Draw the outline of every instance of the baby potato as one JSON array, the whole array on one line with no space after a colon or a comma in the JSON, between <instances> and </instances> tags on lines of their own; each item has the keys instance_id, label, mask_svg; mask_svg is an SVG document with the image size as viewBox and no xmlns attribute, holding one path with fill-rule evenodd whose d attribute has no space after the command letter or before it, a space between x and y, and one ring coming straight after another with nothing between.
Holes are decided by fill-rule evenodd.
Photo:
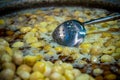
<instances>
[{"instance_id":1,"label":"baby potato","mask_svg":"<svg viewBox=\"0 0 120 80\"><path fill-rule=\"evenodd\" d=\"M74 78L73 74L71 70L65 70L64 76L65 76L67 80L74 80Z\"/></svg>"},{"instance_id":2,"label":"baby potato","mask_svg":"<svg viewBox=\"0 0 120 80\"><path fill-rule=\"evenodd\" d=\"M120 53L113 53L112 55L116 60L120 59Z\"/></svg>"},{"instance_id":3,"label":"baby potato","mask_svg":"<svg viewBox=\"0 0 120 80\"><path fill-rule=\"evenodd\" d=\"M36 37L31 37L26 39L26 43L30 44L31 43L38 42L38 38Z\"/></svg>"},{"instance_id":4,"label":"baby potato","mask_svg":"<svg viewBox=\"0 0 120 80\"><path fill-rule=\"evenodd\" d=\"M43 73L45 77L49 77L51 75L53 68L51 65L52 64L46 63L45 69L44 73Z\"/></svg>"},{"instance_id":5,"label":"baby potato","mask_svg":"<svg viewBox=\"0 0 120 80\"><path fill-rule=\"evenodd\" d=\"M102 44L98 42L95 42L95 44L94 42L90 51L90 53L94 55L98 55L102 53Z\"/></svg>"},{"instance_id":6,"label":"baby potato","mask_svg":"<svg viewBox=\"0 0 120 80\"><path fill-rule=\"evenodd\" d=\"M104 44L105 47L112 46L114 45L115 40L113 39L108 39Z\"/></svg>"},{"instance_id":7,"label":"baby potato","mask_svg":"<svg viewBox=\"0 0 120 80\"><path fill-rule=\"evenodd\" d=\"M113 35L111 33L107 32L103 32L101 37L103 38L107 37L111 37Z\"/></svg>"},{"instance_id":8,"label":"baby potato","mask_svg":"<svg viewBox=\"0 0 120 80\"><path fill-rule=\"evenodd\" d=\"M50 76L50 80L62 80L61 77L62 79L62 75L61 74L57 72L53 72Z\"/></svg>"},{"instance_id":9,"label":"baby potato","mask_svg":"<svg viewBox=\"0 0 120 80\"><path fill-rule=\"evenodd\" d=\"M31 43L30 46L34 48L40 48L41 47L43 43L39 42L33 42L35 43Z\"/></svg>"},{"instance_id":10,"label":"baby potato","mask_svg":"<svg viewBox=\"0 0 120 80\"><path fill-rule=\"evenodd\" d=\"M11 46L14 47L19 48L24 46L24 43L20 41L16 42Z\"/></svg>"},{"instance_id":11,"label":"baby potato","mask_svg":"<svg viewBox=\"0 0 120 80\"><path fill-rule=\"evenodd\" d=\"M103 72L103 70L99 68L97 68L93 70L93 74L96 76L101 75Z\"/></svg>"},{"instance_id":12,"label":"baby potato","mask_svg":"<svg viewBox=\"0 0 120 80\"><path fill-rule=\"evenodd\" d=\"M2 64L2 68L5 69L10 69L14 71L16 70L16 65L14 63L10 62L6 62Z\"/></svg>"},{"instance_id":13,"label":"baby potato","mask_svg":"<svg viewBox=\"0 0 120 80\"><path fill-rule=\"evenodd\" d=\"M24 59L24 63L30 66L33 66L37 60L37 57L36 56L32 56L28 55L29 56L25 56Z\"/></svg>"},{"instance_id":14,"label":"baby potato","mask_svg":"<svg viewBox=\"0 0 120 80\"><path fill-rule=\"evenodd\" d=\"M80 43L80 48L81 48L80 52L84 54L85 53L89 54L87 53L89 53L92 46L91 43L82 43L81 45Z\"/></svg>"},{"instance_id":15,"label":"baby potato","mask_svg":"<svg viewBox=\"0 0 120 80\"><path fill-rule=\"evenodd\" d=\"M29 27L21 27L20 30L23 34L24 33L28 32L33 28Z\"/></svg>"},{"instance_id":16,"label":"baby potato","mask_svg":"<svg viewBox=\"0 0 120 80\"><path fill-rule=\"evenodd\" d=\"M72 14L77 17L78 16L80 15L80 11L78 10L77 10Z\"/></svg>"},{"instance_id":17,"label":"baby potato","mask_svg":"<svg viewBox=\"0 0 120 80\"><path fill-rule=\"evenodd\" d=\"M34 33L38 31L38 29L36 28L32 28L30 32L34 32Z\"/></svg>"},{"instance_id":18,"label":"baby potato","mask_svg":"<svg viewBox=\"0 0 120 80\"><path fill-rule=\"evenodd\" d=\"M76 77L77 77L82 74L79 69L73 69L72 72L75 78Z\"/></svg>"},{"instance_id":19,"label":"baby potato","mask_svg":"<svg viewBox=\"0 0 120 80\"><path fill-rule=\"evenodd\" d=\"M24 36L24 40L29 39L27 38L31 39L29 38L34 37L35 33L33 32L27 32Z\"/></svg>"},{"instance_id":20,"label":"baby potato","mask_svg":"<svg viewBox=\"0 0 120 80\"><path fill-rule=\"evenodd\" d=\"M47 29L50 33L51 32L57 27L57 24L53 24L55 23L51 24L50 23L47 27Z\"/></svg>"},{"instance_id":21,"label":"baby potato","mask_svg":"<svg viewBox=\"0 0 120 80\"><path fill-rule=\"evenodd\" d=\"M63 49L63 47L62 46L59 46L55 47L55 49L57 52L61 52Z\"/></svg>"},{"instance_id":22,"label":"baby potato","mask_svg":"<svg viewBox=\"0 0 120 80\"><path fill-rule=\"evenodd\" d=\"M101 57L101 62L109 62L109 63L114 61L114 58L112 56L108 55L104 55L102 56Z\"/></svg>"},{"instance_id":23,"label":"baby potato","mask_svg":"<svg viewBox=\"0 0 120 80\"><path fill-rule=\"evenodd\" d=\"M105 79L110 80L116 80L117 76L114 74L109 74L105 76Z\"/></svg>"},{"instance_id":24,"label":"baby potato","mask_svg":"<svg viewBox=\"0 0 120 80\"><path fill-rule=\"evenodd\" d=\"M17 71L18 76L24 80L28 80L30 76L30 73L26 71L20 70L21 71Z\"/></svg>"},{"instance_id":25,"label":"baby potato","mask_svg":"<svg viewBox=\"0 0 120 80\"><path fill-rule=\"evenodd\" d=\"M63 69L72 70L73 68L73 66L71 64L67 63L62 63L61 66Z\"/></svg>"},{"instance_id":26,"label":"baby potato","mask_svg":"<svg viewBox=\"0 0 120 80\"><path fill-rule=\"evenodd\" d=\"M49 24L47 22L43 21L44 22L40 22L39 26L41 27L45 27Z\"/></svg>"},{"instance_id":27,"label":"baby potato","mask_svg":"<svg viewBox=\"0 0 120 80\"><path fill-rule=\"evenodd\" d=\"M2 19L0 19L0 25L6 24L4 23L6 22Z\"/></svg>"},{"instance_id":28,"label":"baby potato","mask_svg":"<svg viewBox=\"0 0 120 80\"><path fill-rule=\"evenodd\" d=\"M92 27L88 27L88 32L86 33L90 33L88 34L93 33L97 30L98 30L98 28L94 26L90 26Z\"/></svg>"},{"instance_id":29,"label":"baby potato","mask_svg":"<svg viewBox=\"0 0 120 80\"><path fill-rule=\"evenodd\" d=\"M44 19L48 22L52 22L56 21L54 17L55 16L50 16L46 15L48 16L44 16Z\"/></svg>"},{"instance_id":30,"label":"baby potato","mask_svg":"<svg viewBox=\"0 0 120 80\"><path fill-rule=\"evenodd\" d=\"M11 47L5 47L5 51L11 56L13 55L13 52Z\"/></svg>"},{"instance_id":31,"label":"baby potato","mask_svg":"<svg viewBox=\"0 0 120 80\"><path fill-rule=\"evenodd\" d=\"M96 75L95 80L103 80L104 77L100 75L101 76L97 76Z\"/></svg>"},{"instance_id":32,"label":"baby potato","mask_svg":"<svg viewBox=\"0 0 120 80\"><path fill-rule=\"evenodd\" d=\"M2 63L7 62L11 62L12 61L12 57L8 54L5 54L5 53L1 55L1 59L0 59Z\"/></svg>"},{"instance_id":33,"label":"baby potato","mask_svg":"<svg viewBox=\"0 0 120 80\"><path fill-rule=\"evenodd\" d=\"M0 45L4 46L9 47L9 43L4 39L0 38Z\"/></svg>"},{"instance_id":34,"label":"baby potato","mask_svg":"<svg viewBox=\"0 0 120 80\"><path fill-rule=\"evenodd\" d=\"M120 53L120 48L116 48L115 52L118 53Z\"/></svg>"},{"instance_id":35,"label":"baby potato","mask_svg":"<svg viewBox=\"0 0 120 80\"><path fill-rule=\"evenodd\" d=\"M23 62L23 53L22 52L18 50L17 52L14 52L13 57L13 62L17 65L21 65Z\"/></svg>"},{"instance_id":36,"label":"baby potato","mask_svg":"<svg viewBox=\"0 0 120 80\"><path fill-rule=\"evenodd\" d=\"M11 69L8 68L3 70L0 72L0 79L3 80L13 80L15 72Z\"/></svg>"},{"instance_id":37,"label":"baby potato","mask_svg":"<svg viewBox=\"0 0 120 80\"><path fill-rule=\"evenodd\" d=\"M36 19L37 17L38 16L33 14L29 17L32 19Z\"/></svg>"},{"instance_id":38,"label":"baby potato","mask_svg":"<svg viewBox=\"0 0 120 80\"><path fill-rule=\"evenodd\" d=\"M13 80L21 80L21 78L19 76L15 76Z\"/></svg>"},{"instance_id":39,"label":"baby potato","mask_svg":"<svg viewBox=\"0 0 120 80\"><path fill-rule=\"evenodd\" d=\"M45 28L47 27L39 27L39 32L42 33L47 33L49 31Z\"/></svg>"},{"instance_id":40,"label":"baby potato","mask_svg":"<svg viewBox=\"0 0 120 80\"><path fill-rule=\"evenodd\" d=\"M14 33L14 31L9 30L7 32L6 30L6 34L9 36L12 36Z\"/></svg>"},{"instance_id":41,"label":"baby potato","mask_svg":"<svg viewBox=\"0 0 120 80\"><path fill-rule=\"evenodd\" d=\"M118 41L116 41L115 44L116 47L120 47L120 40Z\"/></svg>"},{"instance_id":42,"label":"baby potato","mask_svg":"<svg viewBox=\"0 0 120 80\"><path fill-rule=\"evenodd\" d=\"M102 26L104 28L108 27L108 24L106 23L102 23L101 27Z\"/></svg>"},{"instance_id":43,"label":"baby potato","mask_svg":"<svg viewBox=\"0 0 120 80\"><path fill-rule=\"evenodd\" d=\"M61 53L62 54L66 56L70 55L71 54L71 50L67 47L63 48L63 49Z\"/></svg>"},{"instance_id":44,"label":"baby potato","mask_svg":"<svg viewBox=\"0 0 120 80\"><path fill-rule=\"evenodd\" d=\"M113 54L111 53L115 52L115 46L108 46L108 47L103 49L103 53L108 54Z\"/></svg>"},{"instance_id":45,"label":"baby potato","mask_svg":"<svg viewBox=\"0 0 120 80\"><path fill-rule=\"evenodd\" d=\"M44 46L44 50L47 51L48 51L52 48L51 45L48 44Z\"/></svg>"},{"instance_id":46,"label":"baby potato","mask_svg":"<svg viewBox=\"0 0 120 80\"><path fill-rule=\"evenodd\" d=\"M38 71L42 73L46 72L45 71L45 69L46 63L42 61L41 62L39 61L35 63L33 67L33 71Z\"/></svg>"},{"instance_id":47,"label":"baby potato","mask_svg":"<svg viewBox=\"0 0 120 80\"><path fill-rule=\"evenodd\" d=\"M35 80L44 79L44 75L38 71L33 72L30 76L30 80Z\"/></svg>"},{"instance_id":48,"label":"baby potato","mask_svg":"<svg viewBox=\"0 0 120 80\"><path fill-rule=\"evenodd\" d=\"M56 54L54 51L49 51L48 50L47 55L52 56Z\"/></svg>"},{"instance_id":49,"label":"baby potato","mask_svg":"<svg viewBox=\"0 0 120 80\"><path fill-rule=\"evenodd\" d=\"M64 68L60 67L62 66L56 65L54 66L53 67L52 72L57 72L61 74L63 74L64 71L62 69Z\"/></svg>"},{"instance_id":50,"label":"baby potato","mask_svg":"<svg viewBox=\"0 0 120 80\"><path fill-rule=\"evenodd\" d=\"M87 74L82 74L75 79L76 80L96 80L94 78Z\"/></svg>"},{"instance_id":51,"label":"baby potato","mask_svg":"<svg viewBox=\"0 0 120 80\"><path fill-rule=\"evenodd\" d=\"M84 22L84 19L80 18L77 19L79 20L77 21Z\"/></svg>"},{"instance_id":52,"label":"baby potato","mask_svg":"<svg viewBox=\"0 0 120 80\"><path fill-rule=\"evenodd\" d=\"M91 55L90 61L93 63L98 63L99 60L98 57L93 55L92 57Z\"/></svg>"},{"instance_id":53,"label":"baby potato","mask_svg":"<svg viewBox=\"0 0 120 80\"><path fill-rule=\"evenodd\" d=\"M29 66L25 64L20 65L17 69L17 72L21 71L25 71L30 73L32 70L33 69Z\"/></svg>"}]
</instances>

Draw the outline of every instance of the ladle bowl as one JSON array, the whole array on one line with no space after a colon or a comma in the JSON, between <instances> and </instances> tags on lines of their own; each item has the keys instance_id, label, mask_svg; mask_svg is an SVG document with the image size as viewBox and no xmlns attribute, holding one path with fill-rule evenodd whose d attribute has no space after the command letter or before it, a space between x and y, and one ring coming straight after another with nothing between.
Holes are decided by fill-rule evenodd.
<instances>
[{"instance_id":1,"label":"ladle bowl","mask_svg":"<svg viewBox=\"0 0 120 80\"><path fill-rule=\"evenodd\" d=\"M118 12L117 14L113 14L108 16L96 19L95 19L88 21L82 23L76 20L70 20L66 21L61 24L53 31L52 36L55 41L59 44L64 46L75 47L79 46L79 44L83 42L86 35L86 30L84 26L89 24L93 24L103 22L115 20L120 19L120 15Z\"/></svg>"}]
</instances>

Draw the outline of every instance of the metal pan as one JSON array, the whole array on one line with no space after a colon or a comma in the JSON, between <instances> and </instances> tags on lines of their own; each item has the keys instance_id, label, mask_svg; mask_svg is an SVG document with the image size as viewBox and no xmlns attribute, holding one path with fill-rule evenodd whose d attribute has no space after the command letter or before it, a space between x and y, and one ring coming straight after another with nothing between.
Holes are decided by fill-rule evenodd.
<instances>
[{"instance_id":1,"label":"metal pan","mask_svg":"<svg viewBox=\"0 0 120 80\"><path fill-rule=\"evenodd\" d=\"M41 7L56 6L79 6L90 7L101 8L109 10L109 11L120 12L120 0L72 0L74 1L68 0L1 0L0 3L0 15L4 15L7 14L21 10L31 8Z\"/></svg>"}]
</instances>

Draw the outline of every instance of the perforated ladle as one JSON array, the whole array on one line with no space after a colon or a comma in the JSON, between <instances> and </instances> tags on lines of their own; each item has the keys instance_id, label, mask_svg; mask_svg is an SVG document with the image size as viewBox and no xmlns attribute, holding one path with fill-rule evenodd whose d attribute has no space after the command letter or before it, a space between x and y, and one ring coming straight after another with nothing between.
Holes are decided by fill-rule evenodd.
<instances>
[{"instance_id":1,"label":"perforated ladle","mask_svg":"<svg viewBox=\"0 0 120 80\"><path fill-rule=\"evenodd\" d=\"M52 36L53 38L58 44L71 47L77 46L81 43L83 42L84 38L86 35L86 30L84 26L90 24L98 23L103 22L115 20L120 19L120 14L116 14L112 15L96 19L95 19L88 21L82 23L76 20L70 20L66 21L61 24L53 31Z\"/></svg>"}]
</instances>

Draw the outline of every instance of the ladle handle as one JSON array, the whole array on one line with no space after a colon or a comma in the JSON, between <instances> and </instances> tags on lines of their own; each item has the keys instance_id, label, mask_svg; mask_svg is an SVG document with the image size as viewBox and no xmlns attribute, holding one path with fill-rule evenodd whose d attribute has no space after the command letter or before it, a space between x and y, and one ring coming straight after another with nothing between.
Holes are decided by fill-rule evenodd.
<instances>
[{"instance_id":1,"label":"ladle handle","mask_svg":"<svg viewBox=\"0 0 120 80\"><path fill-rule=\"evenodd\" d=\"M93 24L98 23L110 21L120 19L120 14L116 14L112 15L105 17L100 18L87 21L82 24L84 25Z\"/></svg>"}]
</instances>

